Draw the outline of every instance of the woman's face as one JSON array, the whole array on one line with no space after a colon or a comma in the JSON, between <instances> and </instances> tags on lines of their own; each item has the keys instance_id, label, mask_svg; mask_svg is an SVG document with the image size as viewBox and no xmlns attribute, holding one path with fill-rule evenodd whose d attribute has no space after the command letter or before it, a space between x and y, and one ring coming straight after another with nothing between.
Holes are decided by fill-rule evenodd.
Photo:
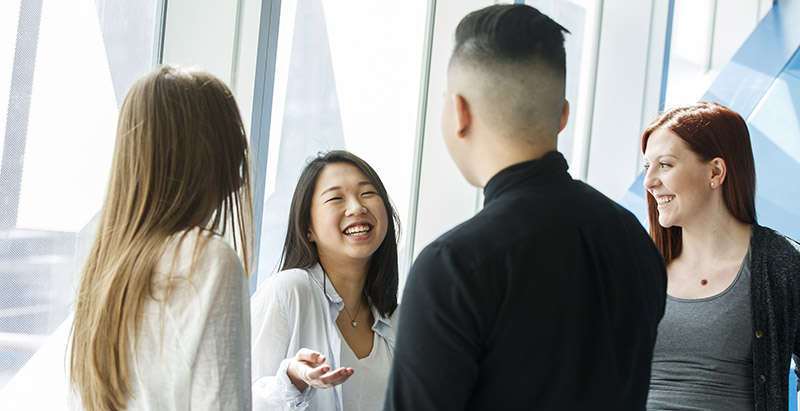
<instances>
[{"instance_id":1,"label":"woman's face","mask_svg":"<svg viewBox=\"0 0 800 411\"><path fill-rule=\"evenodd\" d=\"M712 166L708 163L701 161L695 153L690 150L685 142L674 133L666 129L658 129L652 133L648 141L644 155L645 176L644 187L656 199L660 225L666 228L674 226L684 227L688 223L698 219L704 219L713 209Z\"/></svg>"},{"instance_id":2,"label":"woman's face","mask_svg":"<svg viewBox=\"0 0 800 411\"><path fill-rule=\"evenodd\" d=\"M388 217L384 203L377 190L370 181L358 168L348 163L333 163L325 166L318 176L311 203L311 226L308 233L310 241L316 244L320 261L334 261L339 264L367 262L382 243L386 235L388 227Z\"/></svg>"}]
</instances>

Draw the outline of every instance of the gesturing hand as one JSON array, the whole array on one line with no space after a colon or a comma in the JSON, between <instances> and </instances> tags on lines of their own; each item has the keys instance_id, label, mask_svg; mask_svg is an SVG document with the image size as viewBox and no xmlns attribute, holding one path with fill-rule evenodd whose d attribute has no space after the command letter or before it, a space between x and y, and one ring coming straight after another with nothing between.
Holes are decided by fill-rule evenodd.
<instances>
[{"instance_id":1,"label":"gesturing hand","mask_svg":"<svg viewBox=\"0 0 800 411\"><path fill-rule=\"evenodd\" d=\"M323 354L306 348L301 348L296 354L288 366L287 373L293 385L302 393L309 386L320 389L329 388L344 383L354 373L354 369L344 367L331 371L329 366L325 363L326 358Z\"/></svg>"}]
</instances>

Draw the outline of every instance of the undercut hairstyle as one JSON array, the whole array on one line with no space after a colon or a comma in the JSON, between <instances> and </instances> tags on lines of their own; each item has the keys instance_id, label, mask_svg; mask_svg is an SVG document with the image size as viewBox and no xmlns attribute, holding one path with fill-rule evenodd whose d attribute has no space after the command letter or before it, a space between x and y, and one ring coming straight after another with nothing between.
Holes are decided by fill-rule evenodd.
<instances>
[{"instance_id":1,"label":"undercut hairstyle","mask_svg":"<svg viewBox=\"0 0 800 411\"><path fill-rule=\"evenodd\" d=\"M455 47L450 61L449 70L465 70L478 76L469 79L468 87L478 93L471 103L477 112L485 113L482 118L495 129L506 130L508 134L555 139L565 102L566 74L566 55L564 45L564 34L569 31L533 7L516 5L494 5L473 12L464 17L457 27L455 35Z\"/></svg>"},{"instance_id":2,"label":"undercut hairstyle","mask_svg":"<svg viewBox=\"0 0 800 411\"><path fill-rule=\"evenodd\" d=\"M566 55L564 47L564 33L569 33L568 30L531 6L514 4L515 5L494 5L472 12L462 19L456 29L455 47L451 60L451 65L464 62L486 66L508 63L531 63L540 64L548 67L565 78L566 74Z\"/></svg>"},{"instance_id":3,"label":"undercut hairstyle","mask_svg":"<svg viewBox=\"0 0 800 411\"><path fill-rule=\"evenodd\" d=\"M384 185L374 169L361 158L347 151L335 150L320 154L309 161L301 173L291 202L288 221L288 226L280 265L282 270L299 268L308 270L319 262L316 245L309 240L307 235L311 226L311 205L318 178L323 169L330 164L351 164L363 173L374 187L382 200L388 216L387 233L382 243L371 257L364 292L370 303L382 315L389 317L397 307L398 275L398 262L397 241L400 224L398 216L390 200Z\"/></svg>"},{"instance_id":4,"label":"undercut hairstyle","mask_svg":"<svg viewBox=\"0 0 800 411\"><path fill-rule=\"evenodd\" d=\"M730 213L738 220L747 224L757 224L755 205L756 178L755 167L749 132L745 121L739 114L724 106L716 103L701 102L695 104L674 108L659 115L645 130L642 137L642 152L645 152L649 138L655 130L664 129L676 134L701 161L708 162L717 157L724 159L727 168L726 176L721 186L723 202ZM652 194L648 193L647 198L650 235L660 250L667 265L679 256L682 250L682 228L674 226L666 228L659 225L657 203Z\"/></svg>"}]
</instances>

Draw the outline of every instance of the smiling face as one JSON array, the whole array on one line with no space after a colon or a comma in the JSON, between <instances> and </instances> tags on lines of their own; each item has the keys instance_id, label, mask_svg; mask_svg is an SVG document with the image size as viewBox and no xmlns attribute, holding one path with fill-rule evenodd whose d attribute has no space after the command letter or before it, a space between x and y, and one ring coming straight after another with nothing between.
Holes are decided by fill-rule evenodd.
<instances>
[{"instance_id":1,"label":"smiling face","mask_svg":"<svg viewBox=\"0 0 800 411\"><path fill-rule=\"evenodd\" d=\"M383 201L376 188L359 169L349 163L332 163L325 166L318 176L314 190L310 211L311 223L308 235L311 242L316 244L318 256L324 266L326 262L338 265L345 265L367 263L386 237L388 224L388 215Z\"/></svg>"},{"instance_id":2,"label":"smiling face","mask_svg":"<svg viewBox=\"0 0 800 411\"><path fill-rule=\"evenodd\" d=\"M711 184L718 180L714 178L713 167L710 163L702 161L687 145L681 138L671 131L662 128L653 132L648 141L644 156L645 173L644 187L658 202L659 224L666 228L674 226L683 227L695 220L702 219L714 210L713 188Z\"/></svg>"}]
</instances>

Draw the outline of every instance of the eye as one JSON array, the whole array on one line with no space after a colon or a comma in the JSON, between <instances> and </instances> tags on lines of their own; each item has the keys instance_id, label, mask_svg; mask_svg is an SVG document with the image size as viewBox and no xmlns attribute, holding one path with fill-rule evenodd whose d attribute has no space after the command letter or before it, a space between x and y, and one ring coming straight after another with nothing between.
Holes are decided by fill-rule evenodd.
<instances>
[{"instance_id":1,"label":"eye","mask_svg":"<svg viewBox=\"0 0 800 411\"><path fill-rule=\"evenodd\" d=\"M332 197L324 201L326 202L324 203L328 203L334 201L342 200L342 197L338 197Z\"/></svg>"},{"instance_id":2,"label":"eye","mask_svg":"<svg viewBox=\"0 0 800 411\"><path fill-rule=\"evenodd\" d=\"M362 198L364 196L369 196L376 195L378 194L374 191L366 191L361 194Z\"/></svg>"},{"instance_id":3,"label":"eye","mask_svg":"<svg viewBox=\"0 0 800 411\"><path fill-rule=\"evenodd\" d=\"M662 163L659 163L660 168L664 169L672 166L671 164L664 162L660 162Z\"/></svg>"}]
</instances>

